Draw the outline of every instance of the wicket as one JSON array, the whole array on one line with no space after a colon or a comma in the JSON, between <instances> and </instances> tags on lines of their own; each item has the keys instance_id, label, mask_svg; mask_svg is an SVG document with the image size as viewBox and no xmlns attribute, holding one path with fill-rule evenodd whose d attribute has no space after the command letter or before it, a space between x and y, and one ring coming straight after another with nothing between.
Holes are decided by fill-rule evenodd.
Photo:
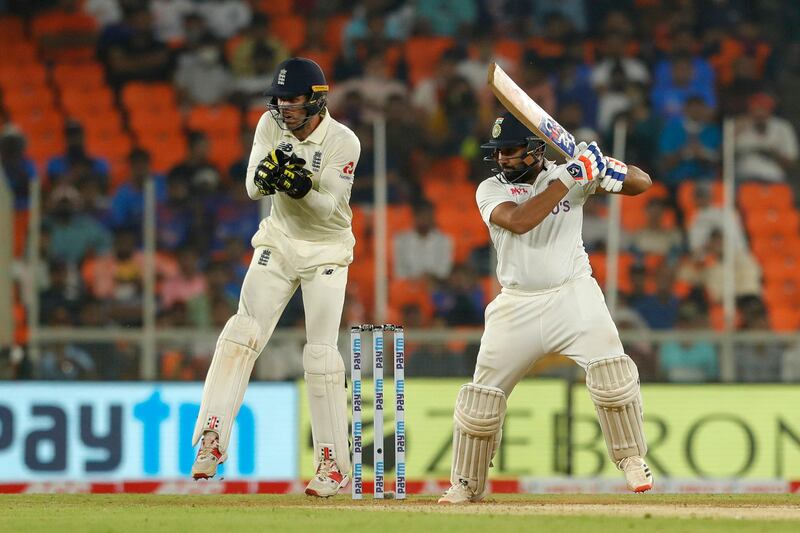
<instances>
[{"instance_id":1,"label":"wicket","mask_svg":"<svg viewBox=\"0 0 800 533\"><path fill-rule=\"evenodd\" d=\"M387 324L382 325L363 324L351 327L351 354L353 466L352 499L363 499L363 478L362 455L363 448L362 397L362 351L361 332L372 332L374 399L373 403L374 415L374 499L383 499L385 495L383 438L384 412L384 332L394 333L393 344L394 349L395 421L394 441L395 445L395 499L404 499L406 495L405 432L405 389L404 370L405 366L404 331L402 326Z\"/></svg>"}]
</instances>

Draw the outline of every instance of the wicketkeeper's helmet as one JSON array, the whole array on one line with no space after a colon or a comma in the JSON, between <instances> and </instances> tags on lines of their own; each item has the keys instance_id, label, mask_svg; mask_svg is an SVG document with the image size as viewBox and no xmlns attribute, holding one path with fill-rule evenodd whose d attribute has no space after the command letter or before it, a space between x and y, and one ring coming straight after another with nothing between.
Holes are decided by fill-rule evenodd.
<instances>
[{"instance_id":1,"label":"wicketkeeper's helmet","mask_svg":"<svg viewBox=\"0 0 800 533\"><path fill-rule=\"evenodd\" d=\"M264 94L269 97L267 106L280 125L282 122L279 116L280 106L278 106L278 98L290 98L303 95L308 96L308 101L301 106L307 110L308 118L302 123L300 127L306 123L314 116L322 112L325 108L329 89L323 72L319 65L311 59L296 57L292 57L279 64L271 84Z\"/></svg>"}]
</instances>

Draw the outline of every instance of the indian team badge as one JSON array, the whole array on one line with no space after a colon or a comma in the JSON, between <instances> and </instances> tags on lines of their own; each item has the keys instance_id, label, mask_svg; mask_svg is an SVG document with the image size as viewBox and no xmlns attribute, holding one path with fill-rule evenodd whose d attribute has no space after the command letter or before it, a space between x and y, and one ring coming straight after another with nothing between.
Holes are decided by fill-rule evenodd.
<instances>
[{"instance_id":1,"label":"indian team badge","mask_svg":"<svg viewBox=\"0 0 800 533\"><path fill-rule=\"evenodd\" d=\"M496 139L500 136L502 129L501 125L503 121L503 117L498 117L500 118L497 118L492 128L491 134L492 138Z\"/></svg>"}]
</instances>

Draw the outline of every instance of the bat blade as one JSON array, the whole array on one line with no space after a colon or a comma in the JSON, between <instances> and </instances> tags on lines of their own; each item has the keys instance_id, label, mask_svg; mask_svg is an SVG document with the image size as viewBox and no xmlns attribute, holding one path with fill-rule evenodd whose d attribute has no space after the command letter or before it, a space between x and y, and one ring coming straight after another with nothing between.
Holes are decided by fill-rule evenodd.
<instances>
[{"instance_id":1,"label":"bat blade","mask_svg":"<svg viewBox=\"0 0 800 533\"><path fill-rule=\"evenodd\" d=\"M543 109L508 76L500 66L493 62L488 66L487 81L492 91L505 108L510 112L538 137L545 141L559 156L565 160L572 158L576 151L576 142L574 136L565 129Z\"/></svg>"}]
</instances>

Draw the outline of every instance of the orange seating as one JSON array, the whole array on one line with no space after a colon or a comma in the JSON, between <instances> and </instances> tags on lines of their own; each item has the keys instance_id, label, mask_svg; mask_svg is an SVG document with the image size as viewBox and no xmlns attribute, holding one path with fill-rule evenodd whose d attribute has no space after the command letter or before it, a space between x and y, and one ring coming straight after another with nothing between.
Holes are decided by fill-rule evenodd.
<instances>
[{"instance_id":1,"label":"orange seating","mask_svg":"<svg viewBox=\"0 0 800 533\"><path fill-rule=\"evenodd\" d=\"M461 210L473 209L477 211L477 205L475 201L475 188L470 182L449 181L446 174L423 180L423 194L427 200L435 205L453 205L458 206Z\"/></svg>"},{"instance_id":2,"label":"orange seating","mask_svg":"<svg viewBox=\"0 0 800 533\"><path fill-rule=\"evenodd\" d=\"M412 229L414 220L413 212L410 206L406 204L387 206L387 233L390 238L395 233Z\"/></svg>"},{"instance_id":3,"label":"orange seating","mask_svg":"<svg viewBox=\"0 0 800 533\"><path fill-rule=\"evenodd\" d=\"M285 15L274 17L270 23L271 33L284 44L289 51L293 53L298 51L304 44L306 37L306 22L303 17L294 15Z\"/></svg>"},{"instance_id":4,"label":"orange seating","mask_svg":"<svg viewBox=\"0 0 800 533\"><path fill-rule=\"evenodd\" d=\"M618 289L623 292L629 292L632 288L630 276L630 271L631 267L635 261L635 257L629 253L620 253L618 257L618 263L617 267L618 275L617 277ZM594 277L601 286L605 285L607 277L607 261L605 252L593 253L589 255L590 263Z\"/></svg>"},{"instance_id":5,"label":"orange seating","mask_svg":"<svg viewBox=\"0 0 800 533\"><path fill-rule=\"evenodd\" d=\"M796 256L800 256L800 236L795 235L775 234L770 235L758 235L751 241L751 247L754 254L759 261L763 262L768 258L774 256L784 256L789 255Z\"/></svg>"},{"instance_id":6,"label":"orange seating","mask_svg":"<svg viewBox=\"0 0 800 533\"><path fill-rule=\"evenodd\" d=\"M678 188L677 201L679 207L684 214L687 221L691 221L696 209L695 198L695 193L696 183L691 181L687 181L680 184ZM723 201L723 188L721 180L711 182L711 199L712 205L721 206Z\"/></svg>"},{"instance_id":7,"label":"orange seating","mask_svg":"<svg viewBox=\"0 0 800 533\"><path fill-rule=\"evenodd\" d=\"M23 113L11 112L12 119L23 131L26 135L31 136L46 130L57 130L63 132L64 124L64 117L53 107L45 107L34 109L30 109Z\"/></svg>"},{"instance_id":8,"label":"orange seating","mask_svg":"<svg viewBox=\"0 0 800 533\"><path fill-rule=\"evenodd\" d=\"M409 69L409 79L414 86L421 80L432 75L443 53L454 46L454 42L452 38L444 37L411 37L406 41L404 49L404 57Z\"/></svg>"},{"instance_id":9,"label":"orange seating","mask_svg":"<svg viewBox=\"0 0 800 533\"><path fill-rule=\"evenodd\" d=\"M443 232L452 238L454 246L454 263L461 263L467 260L473 249L489 242L489 234L477 208L465 208L457 202L453 204L441 204L436 207L435 214L436 225Z\"/></svg>"},{"instance_id":10,"label":"orange seating","mask_svg":"<svg viewBox=\"0 0 800 533\"><path fill-rule=\"evenodd\" d=\"M246 114L246 125L248 129L253 130L255 129L257 125L263 114L267 111L266 108L260 107L253 107L248 110Z\"/></svg>"},{"instance_id":11,"label":"orange seating","mask_svg":"<svg viewBox=\"0 0 800 533\"><path fill-rule=\"evenodd\" d=\"M104 70L100 64L95 62L56 64L52 72L52 77L55 84L63 89L68 88L79 89L88 89L102 87L106 85Z\"/></svg>"},{"instance_id":12,"label":"orange seating","mask_svg":"<svg viewBox=\"0 0 800 533\"><path fill-rule=\"evenodd\" d=\"M641 229L646 225L647 219L647 204L653 197L649 195L640 195L636 196L622 196L621 221L622 226L625 230L633 232ZM666 207L661 223L661 226L666 229L675 227L676 221L676 214L673 208Z\"/></svg>"},{"instance_id":13,"label":"orange seating","mask_svg":"<svg viewBox=\"0 0 800 533\"><path fill-rule=\"evenodd\" d=\"M494 55L504 57L516 65L522 58L524 50L523 46L519 41L512 39L501 39L494 44Z\"/></svg>"},{"instance_id":14,"label":"orange seating","mask_svg":"<svg viewBox=\"0 0 800 533\"><path fill-rule=\"evenodd\" d=\"M741 208L746 211L767 209L771 208L784 209L790 209L793 205L793 195L791 187L787 184L776 184L744 183L739 187L738 194L738 201Z\"/></svg>"},{"instance_id":15,"label":"orange seating","mask_svg":"<svg viewBox=\"0 0 800 533\"><path fill-rule=\"evenodd\" d=\"M130 153L132 148L132 144L128 135L119 131L116 135L107 135L87 136L86 141L86 146L89 153L108 159L115 160L127 158Z\"/></svg>"},{"instance_id":16,"label":"orange seating","mask_svg":"<svg viewBox=\"0 0 800 533\"><path fill-rule=\"evenodd\" d=\"M159 110L165 109L172 110L177 108L175 90L171 84L167 83L154 83L132 82L126 84L122 91L122 101L125 107L129 110L138 110L142 109Z\"/></svg>"},{"instance_id":17,"label":"orange seating","mask_svg":"<svg viewBox=\"0 0 800 533\"><path fill-rule=\"evenodd\" d=\"M435 311L427 282L415 280L392 280L389 286L389 304L395 309L401 311L406 305L418 305L422 315L427 319L432 318Z\"/></svg>"},{"instance_id":18,"label":"orange seating","mask_svg":"<svg viewBox=\"0 0 800 533\"><path fill-rule=\"evenodd\" d=\"M116 113L117 108L113 94L111 90L105 86L101 86L88 91L84 88L70 89L62 90L60 97L62 106L66 114L81 119L94 117L98 115L105 114L112 112Z\"/></svg>"},{"instance_id":19,"label":"orange seating","mask_svg":"<svg viewBox=\"0 0 800 533\"><path fill-rule=\"evenodd\" d=\"M25 39L25 34L23 21L21 17L8 16L0 17L0 42L2 42L4 46L8 43L18 42Z\"/></svg>"},{"instance_id":20,"label":"orange seating","mask_svg":"<svg viewBox=\"0 0 800 533\"><path fill-rule=\"evenodd\" d=\"M330 50L326 51L322 51L307 49L298 53L298 55L315 61L325 73L332 73L336 57Z\"/></svg>"},{"instance_id":21,"label":"orange seating","mask_svg":"<svg viewBox=\"0 0 800 533\"><path fill-rule=\"evenodd\" d=\"M35 90L35 88L46 85L47 81L47 75L45 67L39 63L28 63L30 64L12 65L4 65L0 64L0 87L3 91L10 90Z\"/></svg>"},{"instance_id":22,"label":"orange seating","mask_svg":"<svg viewBox=\"0 0 800 533\"><path fill-rule=\"evenodd\" d=\"M162 173L168 172L171 168L186 158L188 151L187 143L185 137L181 136L163 138L159 136L145 137L138 138L138 145L150 152L151 158L151 165L154 171Z\"/></svg>"},{"instance_id":23,"label":"orange seating","mask_svg":"<svg viewBox=\"0 0 800 533\"><path fill-rule=\"evenodd\" d=\"M233 163L239 160L242 156L242 145L238 138L230 138L226 139L220 138L216 138L211 140L210 147L210 152L209 159L219 170L226 174Z\"/></svg>"},{"instance_id":24,"label":"orange seating","mask_svg":"<svg viewBox=\"0 0 800 533\"><path fill-rule=\"evenodd\" d=\"M329 17L326 21L326 33L324 36L325 43L328 48L333 54L338 55L343 47L343 36L344 30L350 20L350 16L346 14L342 15L337 15Z\"/></svg>"},{"instance_id":25,"label":"orange seating","mask_svg":"<svg viewBox=\"0 0 800 533\"><path fill-rule=\"evenodd\" d=\"M13 88L3 91L2 100L7 109L11 112L25 113L31 110L53 107L55 103L53 91L46 85L40 85L34 87L25 89Z\"/></svg>"},{"instance_id":26,"label":"orange seating","mask_svg":"<svg viewBox=\"0 0 800 533\"><path fill-rule=\"evenodd\" d=\"M129 124L131 129L137 136L142 135L147 135L158 132L169 132L172 134L182 134L183 128L183 118L177 108L159 110L156 112L149 110L136 111L129 114Z\"/></svg>"},{"instance_id":27,"label":"orange seating","mask_svg":"<svg viewBox=\"0 0 800 533\"><path fill-rule=\"evenodd\" d=\"M27 210L14 210L13 231L13 253L14 257L22 257L25 251L25 246L28 229L29 213Z\"/></svg>"},{"instance_id":28,"label":"orange seating","mask_svg":"<svg viewBox=\"0 0 800 533\"><path fill-rule=\"evenodd\" d=\"M778 331L796 331L800 326L800 312L796 307L786 306L782 306L780 307L774 307L769 310L769 318L771 329Z\"/></svg>"},{"instance_id":29,"label":"orange seating","mask_svg":"<svg viewBox=\"0 0 800 533\"><path fill-rule=\"evenodd\" d=\"M484 294L484 305L486 305L494 299L500 291L501 287L499 283L494 275L490 275L481 277L479 282Z\"/></svg>"},{"instance_id":30,"label":"orange seating","mask_svg":"<svg viewBox=\"0 0 800 533\"><path fill-rule=\"evenodd\" d=\"M361 253L357 244L356 251L356 259L348 268L348 284L347 291L356 295L358 300L362 303L367 311L371 311L374 306L374 287L375 279L374 258Z\"/></svg>"},{"instance_id":31,"label":"orange seating","mask_svg":"<svg viewBox=\"0 0 800 533\"><path fill-rule=\"evenodd\" d=\"M0 64L9 65L22 65L36 63L38 60L36 48L32 42L23 40L17 41L7 41L3 42L3 52L0 56Z\"/></svg>"},{"instance_id":32,"label":"orange seating","mask_svg":"<svg viewBox=\"0 0 800 533\"><path fill-rule=\"evenodd\" d=\"M38 163L43 164L51 158L63 153L66 148L62 127L55 129L43 129L28 137L27 154Z\"/></svg>"},{"instance_id":33,"label":"orange seating","mask_svg":"<svg viewBox=\"0 0 800 533\"><path fill-rule=\"evenodd\" d=\"M113 137L123 132L122 120L119 113L113 110L111 110L94 115L86 116L81 118L81 123L84 129L86 137Z\"/></svg>"},{"instance_id":34,"label":"orange seating","mask_svg":"<svg viewBox=\"0 0 800 533\"><path fill-rule=\"evenodd\" d=\"M291 14L293 10L293 0L260 0L258 3L258 9L263 12L272 17L287 15Z\"/></svg>"},{"instance_id":35,"label":"orange seating","mask_svg":"<svg viewBox=\"0 0 800 533\"><path fill-rule=\"evenodd\" d=\"M451 156L453 157L442 158L432 162L429 168L425 171L424 178L427 181L442 181L450 183L455 182L463 182L469 180L470 169L470 165L468 161L462 157L458 156Z\"/></svg>"},{"instance_id":36,"label":"orange seating","mask_svg":"<svg viewBox=\"0 0 800 533\"><path fill-rule=\"evenodd\" d=\"M800 216L796 210L792 208L787 209L771 208L747 211L745 219L746 228L753 239L756 239L776 234L781 234L790 237L797 236L800 225Z\"/></svg>"},{"instance_id":37,"label":"orange seating","mask_svg":"<svg viewBox=\"0 0 800 533\"><path fill-rule=\"evenodd\" d=\"M241 115L239 111L235 106L229 105L221 105L217 106L196 106L191 110L187 119L187 126L192 130L199 130L208 133L227 134L232 136L238 138L241 122Z\"/></svg>"}]
</instances>

